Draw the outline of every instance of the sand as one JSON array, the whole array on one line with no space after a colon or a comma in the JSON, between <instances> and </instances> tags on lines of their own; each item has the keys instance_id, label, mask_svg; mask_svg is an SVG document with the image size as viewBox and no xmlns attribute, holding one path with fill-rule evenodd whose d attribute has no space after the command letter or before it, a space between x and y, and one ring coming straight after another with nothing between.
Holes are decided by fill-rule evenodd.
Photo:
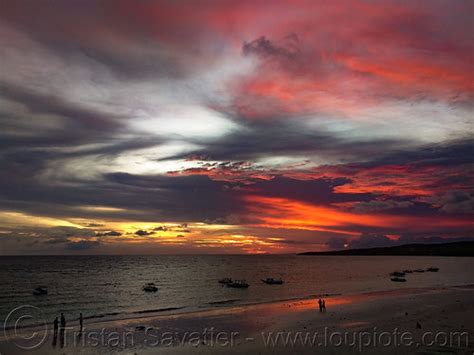
<instances>
[{"instance_id":1,"label":"sand","mask_svg":"<svg viewBox=\"0 0 474 355\"><path fill-rule=\"evenodd\" d=\"M224 307L216 309L177 314L150 314L145 317L92 323L86 323L82 337L77 334L78 326L66 331L66 343L62 349L59 342L53 347L51 333L42 345L31 350L21 350L14 343L30 345L41 337L34 338L29 342L24 339L26 333L8 338L0 337L0 354L32 353L37 354L156 354L187 354L191 353L206 354L350 354L474 354L474 285L463 286L396 290L337 296L326 298L327 312L319 312L316 300L299 300L233 307Z\"/></svg>"}]
</instances>

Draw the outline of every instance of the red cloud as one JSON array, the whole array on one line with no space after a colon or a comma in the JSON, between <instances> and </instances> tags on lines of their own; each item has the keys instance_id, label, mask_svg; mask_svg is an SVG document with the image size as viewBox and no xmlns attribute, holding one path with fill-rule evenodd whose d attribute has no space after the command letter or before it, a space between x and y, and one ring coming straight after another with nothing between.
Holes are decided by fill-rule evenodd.
<instances>
[{"instance_id":1,"label":"red cloud","mask_svg":"<svg viewBox=\"0 0 474 355\"><path fill-rule=\"evenodd\" d=\"M458 228L466 230L472 228L473 224L469 219L449 216L408 216L370 213L354 213L340 210L336 207L316 205L290 199L260 196L256 195L247 195L243 197L249 214L247 218L255 221L254 226L269 228L297 229L319 231L351 235L360 235L365 228L379 229L391 233L401 233L408 227L410 232L435 233L442 229Z\"/></svg>"}]
</instances>

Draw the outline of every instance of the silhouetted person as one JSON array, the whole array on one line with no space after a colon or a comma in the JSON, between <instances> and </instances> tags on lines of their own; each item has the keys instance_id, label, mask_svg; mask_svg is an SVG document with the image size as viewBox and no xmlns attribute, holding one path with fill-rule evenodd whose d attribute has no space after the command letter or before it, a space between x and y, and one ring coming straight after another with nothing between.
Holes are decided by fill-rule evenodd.
<instances>
[{"instance_id":1,"label":"silhouetted person","mask_svg":"<svg viewBox=\"0 0 474 355\"><path fill-rule=\"evenodd\" d=\"M322 301L322 311L326 311L326 306L324 298Z\"/></svg>"},{"instance_id":2,"label":"silhouetted person","mask_svg":"<svg viewBox=\"0 0 474 355\"><path fill-rule=\"evenodd\" d=\"M83 317L82 313L80 313L79 320L80 329L80 333L84 332L83 331Z\"/></svg>"},{"instance_id":3,"label":"silhouetted person","mask_svg":"<svg viewBox=\"0 0 474 355\"><path fill-rule=\"evenodd\" d=\"M61 313L60 324L60 345L62 349L64 347L65 337L65 332L66 322L65 317L63 313Z\"/></svg>"},{"instance_id":4,"label":"silhouetted person","mask_svg":"<svg viewBox=\"0 0 474 355\"><path fill-rule=\"evenodd\" d=\"M322 302L321 297L318 301L319 306L319 310L321 313L323 308L322 307Z\"/></svg>"},{"instance_id":5,"label":"silhouetted person","mask_svg":"<svg viewBox=\"0 0 474 355\"><path fill-rule=\"evenodd\" d=\"M59 323L58 317L57 316L54 320L53 325L54 332L53 333L53 344L52 342L53 347L55 347L57 342L58 331Z\"/></svg>"},{"instance_id":6,"label":"silhouetted person","mask_svg":"<svg viewBox=\"0 0 474 355\"><path fill-rule=\"evenodd\" d=\"M59 326L59 322L58 317L55 317L53 324L54 334L56 337L57 335L57 334Z\"/></svg>"}]
</instances>

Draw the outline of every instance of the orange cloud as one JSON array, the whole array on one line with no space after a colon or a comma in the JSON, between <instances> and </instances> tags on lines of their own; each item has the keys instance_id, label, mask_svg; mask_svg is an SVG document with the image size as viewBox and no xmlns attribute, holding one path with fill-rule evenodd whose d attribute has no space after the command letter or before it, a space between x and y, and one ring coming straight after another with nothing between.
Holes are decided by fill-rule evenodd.
<instances>
[{"instance_id":1,"label":"orange cloud","mask_svg":"<svg viewBox=\"0 0 474 355\"><path fill-rule=\"evenodd\" d=\"M400 230L409 225L412 231L418 231L441 227L445 228L474 225L470 221L457 218L447 218L404 216L381 214L366 214L345 212L333 207L319 206L284 198L266 197L254 195L246 195L244 199L248 205L249 218L257 219L256 226L271 228L279 228L323 231L351 235L360 235L359 227L381 228L387 230Z\"/></svg>"}]
</instances>

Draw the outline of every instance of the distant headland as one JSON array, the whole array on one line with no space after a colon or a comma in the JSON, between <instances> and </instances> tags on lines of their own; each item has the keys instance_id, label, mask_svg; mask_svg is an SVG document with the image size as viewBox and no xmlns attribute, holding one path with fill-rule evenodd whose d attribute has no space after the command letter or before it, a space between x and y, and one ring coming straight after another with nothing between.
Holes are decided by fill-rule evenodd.
<instances>
[{"instance_id":1,"label":"distant headland","mask_svg":"<svg viewBox=\"0 0 474 355\"><path fill-rule=\"evenodd\" d=\"M352 249L331 251L315 252L306 252L300 253L297 255L355 255L368 256L372 255L401 256L464 256L462 257L474 256L474 241L461 241L463 242L458 242L430 244L408 244L396 246L359 249Z\"/></svg>"}]
</instances>

